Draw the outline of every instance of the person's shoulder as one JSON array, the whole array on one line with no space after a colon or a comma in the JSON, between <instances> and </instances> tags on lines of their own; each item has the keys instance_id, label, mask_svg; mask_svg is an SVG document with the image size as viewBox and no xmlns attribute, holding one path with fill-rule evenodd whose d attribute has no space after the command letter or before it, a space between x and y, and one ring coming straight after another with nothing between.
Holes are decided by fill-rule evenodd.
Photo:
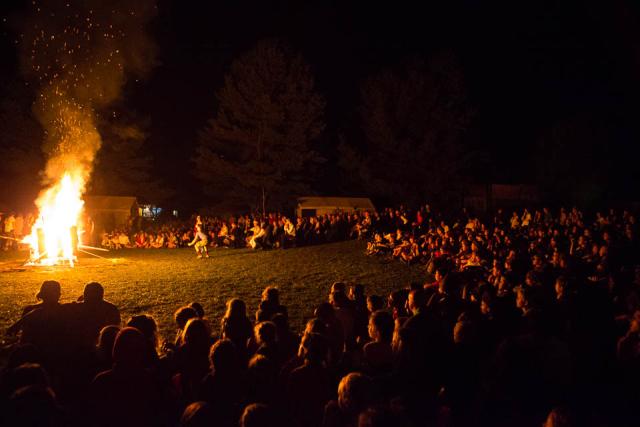
<instances>
[{"instance_id":1,"label":"person's shoulder","mask_svg":"<svg viewBox=\"0 0 640 427\"><path fill-rule=\"evenodd\" d=\"M289 377L292 378L297 378L305 375L309 369L309 366L303 363L302 365L298 366L290 371Z\"/></svg>"},{"instance_id":2,"label":"person's shoulder","mask_svg":"<svg viewBox=\"0 0 640 427\"><path fill-rule=\"evenodd\" d=\"M113 378L114 374L112 369L108 369L110 370L103 371L99 373L93 378L92 382L92 386L95 387L99 387L104 385L110 382Z\"/></svg>"},{"instance_id":3,"label":"person's shoulder","mask_svg":"<svg viewBox=\"0 0 640 427\"><path fill-rule=\"evenodd\" d=\"M74 313L84 308L86 303L82 302L77 302L73 301L75 302L64 303L57 306L57 310L63 314Z\"/></svg>"},{"instance_id":4,"label":"person's shoulder","mask_svg":"<svg viewBox=\"0 0 640 427\"><path fill-rule=\"evenodd\" d=\"M28 305L23 308L22 317L23 317L34 311L42 307L42 305L41 303L37 303L39 304Z\"/></svg>"},{"instance_id":5,"label":"person's shoulder","mask_svg":"<svg viewBox=\"0 0 640 427\"><path fill-rule=\"evenodd\" d=\"M366 343L363 348L363 351L365 354L366 355L376 350L378 346L378 343L374 341L369 341L371 342Z\"/></svg>"},{"instance_id":6,"label":"person's shoulder","mask_svg":"<svg viewBox=\"0 0 640 427\"><path fill-rule=\"evenodd\" d=\"M118 307L114 304L108 301L104 300L102 300L101 303L103 306L104 307L110 310L119 311Z\"/></svg>"},{"instance_id":7,"label":"person's shoulder","mask_svg":"<svg viewBox=\"0 0 640 427\"><path fill-rule=\"evenodd\" d=\"M325 418L330 417L333 419L340 417L341 413L341 411L338 402L335 400L331 400L325 405L324 412Z\"/></svg>"}]
</instances>

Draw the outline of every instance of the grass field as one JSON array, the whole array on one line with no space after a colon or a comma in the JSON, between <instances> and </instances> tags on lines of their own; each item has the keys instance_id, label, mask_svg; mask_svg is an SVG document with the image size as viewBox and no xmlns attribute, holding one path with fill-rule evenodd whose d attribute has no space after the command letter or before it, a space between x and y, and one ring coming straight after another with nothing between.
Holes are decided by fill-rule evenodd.
<instances>
[{"instance_id":1,"label":"grass field","mask_svg":"<svg viewBox=\"0 0 640 427\"><path fill-rule=\"evenodd\" d=\"M367 293L384 295L414 280L424 280L424 271L418 267L409 267L399 262L364 256L365 243L361 241L348 241L339 243L283 250L261 251L222 249L212 250L210 259L196 259L194 251L189 249L165 250L124 250L101 253L110 259L106 260L83 256L75 268L63 267L22 267L26 253L0 253L0 327L3 332L19 315L23 306L33 302L42 281L50 279L57 280L62 284L62 301L67 302L75 300L82 292L84 285L91 281L99 281L105 288L105 298L119 307L124 321L134 314L149 313L158 321L162 338L174 336L172 313L181 306L196 300L203 305L214 329L218 327L227 299L234 297L242 298L247 304L251 317L256 311L262 289L269 284L277 285L281 289L282 303L288 306L292 327L299 331L305 321L311 317L315 306L326 299L331 283L337 281L351 281L366 284Z\"/></svg>"}]
</instances>

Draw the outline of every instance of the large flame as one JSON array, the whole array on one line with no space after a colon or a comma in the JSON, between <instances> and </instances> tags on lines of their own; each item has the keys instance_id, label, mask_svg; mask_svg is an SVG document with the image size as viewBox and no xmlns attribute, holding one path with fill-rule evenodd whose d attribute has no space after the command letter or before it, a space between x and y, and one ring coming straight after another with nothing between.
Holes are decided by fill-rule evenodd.
<instances>
[{"instance_id":1,"label":"large flame","mask_svg":"<svg viewBox=\"0 0 640 427\"><path fill-rule=\"evenodd\" d=\"M60 181L42 193L36 203L39 209L39 213L30 233L24 240L31 247L31 263L46 265L53 265L67 262L73 267L75 260L75 252L81 231L80 226L80 217L84 203L82 199L83 182L82 174L73 174L66 172Z\"/></svg>"}]
</instances>

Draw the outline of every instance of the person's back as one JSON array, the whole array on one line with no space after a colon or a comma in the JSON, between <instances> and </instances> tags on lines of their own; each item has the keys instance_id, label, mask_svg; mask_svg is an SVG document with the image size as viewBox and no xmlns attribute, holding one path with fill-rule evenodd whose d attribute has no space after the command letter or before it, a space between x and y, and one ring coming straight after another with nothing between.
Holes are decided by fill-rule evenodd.
<instances>
[{"instance_id":1,"label":"person's back","mask_svg":"<svg viewBox=\"0 0 640 427\"><path fill-rule=\"evenodd\" d=\"M446 370L448 348L446 340L442 337L440 328L434 315L428 312L424 305L425 294L423 290L415 290L410 293L408 305L413 314L404 324L400 331L400 338L401 342L397 365L400 378L409 386L405 391L417 399L420 395L433 398L439 389L439 385Z\"/></svg>"},{"instance_id":2,"label":"person's back","mask_svg":"<svg viewBox=\"0 0 640 427\"><path fill-rule=\"evenodd\" d=\"M254 403L255 404L248 405L243 412L240 422L240 427L270 427L278 425L276 416L272 408L264 404Z\"/></svg>"},{"instance_id":3,"label":"person's back","mask_svg":"<svg viewBox=\"0 0 640 427\"><path fill-rule=\"evenodd\" d=\"M188 320L181 339L182 345L176 349L174 356L174 360L177 373L174 379L174 384L179 383L179 391L183 398L191 399L195 397L199 385L208 372L210 364L209 359L209 350L212 344L208 326L204 320L197 318Z\"/></svg>"},{"instance_id":4,"label":"person's back","mask_svg":"<svg viewBox=\"0 0 640 427\"><path fill-rule=\"evenodd\" d=\"M330 390L331 389L329 375L325 367L319 364L305 364L293 370L289 376L287 384L287 394L292 414L297 426L308 426L319 425L319 420L321 419L325 404L329 401L331 395Z\"/></svg>"},{"instance_id":5,"label":"person's back","mask_svg":"<svg viewBox=\"0 0 640 427\"><path fill-rule=\"evenodd\" d=\"M324 407L331 397L331 384L328 371L324 365L327 352L327 348L324 338L318 334L312 333L304 335L300 348L300 356L305 359L304 364L290 372L286 384L286 395L289 406L289 412L294 426L319 426L324 412Z\"/></svg>"},{"instance_id":6,"label":"person's back","mask_svg":"<svg viewBox=\"0 0 640 427\"><path fill-rule=\"evenodd\" d=\"M227 312L221 322L222 325L220 338L225 338L231 340L234 344L237 350L242 357L246 357L247 340L253 336L253 327L246 315L246 305L241 299L232 299L227 302Z\"/></svg>"},{"instance_id":7,"label":"person's back","mask_svg":"<svg viewBox=\"0 0 640 427\"><path fill-rule=\"evenodd\" d=\"M241 406L246 397L247 391L246 381L238 352L233 342L227 339L222 339L215 343L211 348L209 356L212 370L203 380L198 391L198 399L210 403L217 411L220 425L228 425L232 422L236 422L241 412Z\"/></svg>"},{"instance_id":8,"label":"person's back","mask_svg":"<svg viewBox=\"0 0 640 427\"><path fill-rule=\"evenodd\" d=\"M90 403L92 410L92 424L96 426L150 426L157 425L162 419L160 392L152 377L144 368L145 350L146 344L143 335L135 328L128 327L121 330L116 338L113 353L114 363L113 368L97 375L91 384Z\"/></svg>"},{"instance_id":9,"label":"person's back","mask_svg":"<svg viewBox=\"0 0 640 427\"><path fill-rule=\"evenodd\" d=\"M20 341L24 344L32 344L38 348L46 361L45 365L49 368L61 362L68 350L71 336L69 329L69 305L56 304L46 304L30 313L21 319L21 323L22 333Z\"/></svg>"},{"instance_id":10,"label":"person's back","mask_svg":"<svg viewBox=\"0 0 640 427\"><path fill-rule=\"evenodd\" d=\"M375 370L378 369L384 369L390 366L393 361L393 352L390 343L373 341L366 344L363 349L365 359L368 365Z\"/></svg>"},{"instance_id":11,"label":"person's back","mask_svg":"<svg viewBox=\"0 0 640 427\"><path fill-rule=\"evenodd\" d=\"M91 282L85 286L82 303L74 304L73 309L75 313L74 317L77 324L76 326L82 333L82 345L91 347L95 346L97 339L102 328L111 325L120 326L121 321L119 309L111 303L103 300L104 291L103 286L96 282Z\"/></svg>"},{"instance_id":12,"label":"person's back","mask_svg":"<svg viewBox=\"0 0 640 427\"><path fill-rule=\"evenodd\" d=\"M325 407L322 427L350 427L358 424L358 417L360 413L367 409L367 407L374 403L374 383L369 377L360 373L350 373L341 379L338 388L338 397L337 401L330 401Z\"/></svg>"},{"instance_id":13,"label":"person's back","mask_svg":"<svg viewBox=\"0 0 640 427\"><path fill-rule=\"evenodd\" d=\"M344 339L348 349L352 348L355 343L355 318L354 311L349 307L343 306L335 307L335 315L343 329L343 333Z\"/></svg>"},{"instance_id":14,"label":"person's back","mask_svg":"<svg viewBox=\"0 0 640 427\"><path fill-rule=\"evenodd\" d=\"M34 426L43 427L54 427L66 425L69 420L65 418L64 414L59 406L52 388L40 384L23 387L15 391L10 397L7 410L0 414L0 424L18 427L30 427Z\"/></svg>"},{"instance_id":15,"label":"person's back","mask_svg":"<svg viewBox=\"0 0 640 427\"><path fill-rule=\"evenodd\" d=\"M368 329L369 335L372 340L365 345L363 349L364 362L371 373L382 373L387 371L391 368L393 361L392 341L395 323L391 314L388 312L380 310L373 313L370 320Z\"/></svg>"}]
</instances>

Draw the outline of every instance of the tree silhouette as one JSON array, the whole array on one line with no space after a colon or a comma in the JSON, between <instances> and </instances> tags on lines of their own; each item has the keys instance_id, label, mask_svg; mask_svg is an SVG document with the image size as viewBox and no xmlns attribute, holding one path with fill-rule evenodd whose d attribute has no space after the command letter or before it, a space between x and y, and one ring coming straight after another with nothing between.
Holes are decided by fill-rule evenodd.
<instances>
[{"instance_id":1,"label":"tree silhouette","mask_svg":"<svg viewBox=\"0 0 640 427\"><path fill-rule=\"evenodd\" d=\"M561 203L568 201L582 205L588 205L602 200L612 179L613 164L611 154L614 138L597 116L587 113L578 113L573 116L560 120L543 133L538 140L532 155L537 174L537 181L543 191L550 200Z\"/></svg>"},{"instance_id":2,"label":"tree silhouette","mask_svg":"<svg viewBox=\"0 0 640 427\"><path fill-rule=\"evenodd\" d=\"M100 150L97 154L90 185L90 192L98 195L135 196L146 202L161 203L171 196L172 192L157 179L152 177L152 158L148 153L147 136L144 130L144 124L139 125L131 114L125 111L119 111L117 115L101 119L98 126L103 142Z\"/></svg>"},{"instance_id":3,"label":"tree silhouette","mask_svg":"<svg viewBox=\"0 0 640 427\"><path fill-rule=\"evenodd\" d=\"M324 127L323 117L324 99L315 91L313 74L301 56L292 52L289 47L278 41L261 41L251 50L233 62L221 90L217 93L218 109L215 116L201 133L195 158L197 176L204 184L207 193L220 201L265 209L266 202L273 208L280 208L291 202L294 197L310 191L314 169L322 160L312 148L312 143L321 133Z\"/></svg>"},{"instance_id":4,"label":"tree silhouette","mask_svg":"<svg viewBox=\"0 0 640 427\"><path fill-rule=\"evenodd\" d=\"M29 88L23 84L13 83L6 88L0 107L0 157L2 165L0 169L0 203L10 208L28 210L33 209L33 202L41 189L41 179L39 172L44 168L44 155L41 147L44 136L44 132L31 111L33 96Z\"/></svg>"},{"instance_id":5,"label":"tree silhouette","mask_svg":"<svg viewBox=\"0 0 640 427\"><path fill-rule=\"evenodd\" d=\"M339 146L341 167L347 180L368 194L390 201L417 202L436 199L442 200L455 189L460 180L460 173L469 163L471 157L461 144L461 136L469 124L472 112L467 103L462 74L456 61L451 55L443 54L427 62L415 60L396 70L386 70L370 78L363 84L361 92L362 102L360 113L365 145L359 150L343 142Z\"/></svg>"}]
</instances>

